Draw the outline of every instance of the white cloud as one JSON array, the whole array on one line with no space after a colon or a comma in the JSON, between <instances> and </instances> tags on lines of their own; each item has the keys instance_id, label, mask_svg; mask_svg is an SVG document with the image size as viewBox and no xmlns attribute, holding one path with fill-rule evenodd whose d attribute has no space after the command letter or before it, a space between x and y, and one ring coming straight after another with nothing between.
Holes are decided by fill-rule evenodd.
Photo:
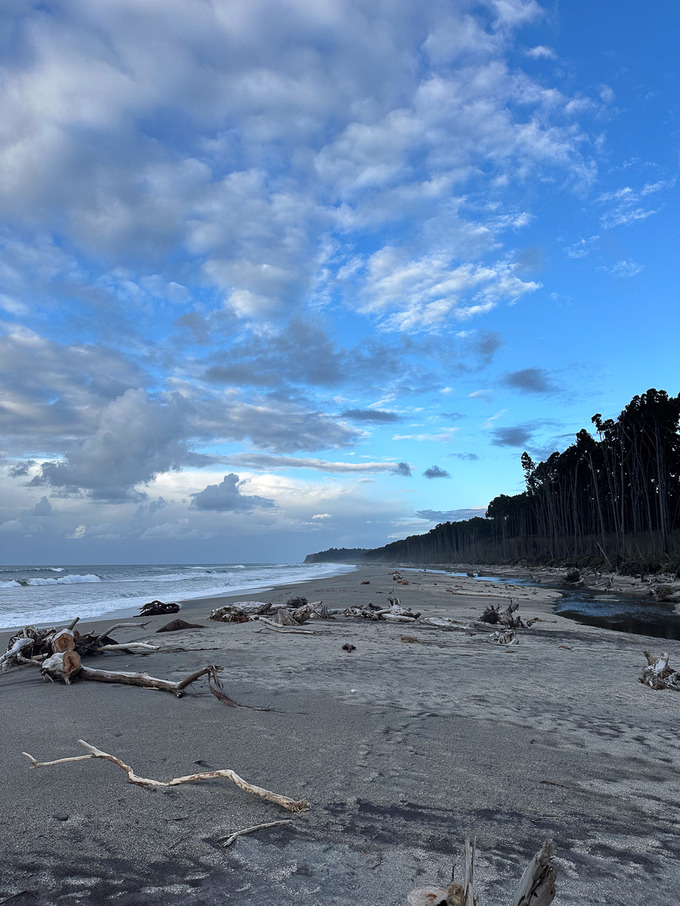
<instances>
[{"instance_id":1,"label":"white cloud","mask_svg":"<svg viewBox=\"0 0 680 906\"><path fill-rule=\"evenodd\" d=\"M588 256L594 249L596 247L599 240L599 235L595 235L585 239L581 238L576 242L565 248L565 251L568 256L573 259L579 259Z\"/></svg>"},{"instance_id":2,"label":"white cloud","mask_svg":"<svg viewBox=\"0 0 680 906\"><path fill-rule=\"evenodd\" d=\"M218 485L207 485L203 490L192 495L193 499L193 506L202 510L225 511L248 511L258 507L270 507L275 505L273 500L256 495L247 495L243 493L244 483L234 472L224 476L222 482Z\"/></svg>"},{"instance_id":3,"label":"white cloud","mask_svg":"<svg viewBox=\"0 0 680 906\"><path fill-rule=\"evenodd\" d=\"M637 275L644 269L644 265L641 265L631 260L621 260L612 266L604 268L609 275L619 278L629 278Z\"/></svg>"},{"instance_id":4,"label":"white cloud","mask_svg":"<svg viewBox=\"0 0 680 906\"><path fill-rule=\"evenodd\" d=\"M645 183L639 190L626 186L620 189L600 194L596 200L607 208L601 216L602 226L606 229L629 225L644 220L658 212L662 206L651 207L647 198L659 192L673 188L676 180L661 180L654 183Z\"/></svg>"},{"instance_id":5,"label":"white cloud","mask_svg":"<svg viewBox=\"0 0 680 906\"><path fill-rule=\"evenodd\" d=\"M523 295L539 288L539 283L523 281L515 274L513 265L508 262L499 262L493 266L471 265L456 265L439 252L417 259L405 259L400 251L392 247L385 247L371 257L367 265L362 311L378 315L381 325L394 330L432 329L451 318L463 320L488 311L501 302L511 302Z\"/></svg>"},{"instance_id":6,"label":"white cloud","mask_svg":"<svg viewBox=\"0 0 680 906\"><path fill-rule=\"evenodd\" d=\"M418 442L428 442L447 443L451 442L455 434L459 430L456 428L451 428L442 431L436 434L426 434L426 433L402 435L394 435L392 439L396 441L411 440Z\"/></svg>"},{"instance_id":7,"label":"white cloud","mask_svg":"<svg viewBox=\"0 0 680 906\"><path fill-rule=\"evenodd\" d=\"M543 45L538 45L531 48L526 51L526 55L534 59L557 59L557 54L553 48Z\"/></svg>"}]
</instances>

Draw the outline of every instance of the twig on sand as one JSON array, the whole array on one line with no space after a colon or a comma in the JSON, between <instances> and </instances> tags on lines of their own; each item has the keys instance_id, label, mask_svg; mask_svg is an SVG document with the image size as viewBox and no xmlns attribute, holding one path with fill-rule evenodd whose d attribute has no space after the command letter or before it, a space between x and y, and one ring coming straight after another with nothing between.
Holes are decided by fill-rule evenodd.
<instances>
[{"instance_id":1,"label":"twig on sand","mask_svg":"<svg viewBox=\"0 0 680 906\"><path fill-rule=\"evenodd\" d=\"M218 842L224 841L223 845L225 848L232 845L238 837L261 830L283 825L293 824L292 819L285 819L276 821L259 824L236 831L225 837L218 838Z\"/></svg>"},{"instance_id":2,"label":"twig on sand","mask_svg":"<svg viewBox=\"0 0 680 906\"><path fill-rule=\"evenodd\" d=\"M143 777L136 775L132 767L126 764L122 760L95 747L82 740L77 741L88 750L89 755L74 756L47 762L38 762L33 756L26 752L22 752L31 762L33 767L44 767L68 762L99 758L109 761L123 769L127 773L129 782L150 789L170 787L185 783L190 783L213 779L224 778L229 779L243 790L252 793L276 804L291 812L300 812L309 809L310 805L306 800L294 800L247 782L231 769L225 769L198 773L175 778L168 781L160 781Z\"/></svg>"}]
</instances>

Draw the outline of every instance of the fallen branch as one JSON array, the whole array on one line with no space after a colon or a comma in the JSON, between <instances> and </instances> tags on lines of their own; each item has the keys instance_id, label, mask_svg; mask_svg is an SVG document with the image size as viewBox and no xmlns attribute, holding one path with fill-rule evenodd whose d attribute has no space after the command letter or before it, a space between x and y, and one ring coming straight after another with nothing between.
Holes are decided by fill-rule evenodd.
<instances>
[{"instance_id":1,"label":"fallen branch","mask_svg":"<svg viewBox=\"0 0 680 906\"><path fill-rule=\"evenodd\" d=\"M133 629L145 628L151 621L147 621L143 623L139 623L121 622L114 624L105 631L96 636L94 640L96 644L119 628L135 628Z\"/></svg>"},{"instance_id":2,"label":"fallen branch","mask_svg":"<svg viewBox=\"0 0 680 906\"><path fill-rule=\"evenodd\" d=\"M118 766L128 774L128 782L150 789L171 787L186 783L192 783L212 779L225 778L230 780L243 790L251 793L276 804L291 812L295 813L308 810L310 806L306 800L294 800L247 782L231 769L225 769L198 773L175 778L168 781L160 781L153 779L141 777L135 773L132 767L126 764L122 760L91 745L83 740L77 741L88 750L88 755L73 756L46 762L38 762L33 756L26 752L22 752L31 762L32 767L45 767L69 762L87 760L94 758L98 758L109 761Z\"/></svg>"},{"instance_id":3,"label":"fallen branch","mask_svg":"<svg viewBox=\"0 0 680 906\"><path fill-rule=\"evenodd\" d=\"M146 674L117 671L109 671L81 666L78 676L79 679L101 682L132 685L174 693L179 699L186 687L202 676L207 675L218 683L217 672L219 668L215 665L209 665L194 672L181 681L174 682L153 677Z\"/></svg>"},{"instance_id":4,"label":"fallen branch","mask_svg":"<svg viewBox=\"0 0 680 906\"><path fill-rule=\"evenodd\" d=\"M217 842L223 842L224 848L231 846L236 840L240 836L246 835L257 831L279 826L293 824L292 819L284 819L276 821L264 823L256 825L236 831L226 837L218 838Z\"/></svg>"}]
</instances>

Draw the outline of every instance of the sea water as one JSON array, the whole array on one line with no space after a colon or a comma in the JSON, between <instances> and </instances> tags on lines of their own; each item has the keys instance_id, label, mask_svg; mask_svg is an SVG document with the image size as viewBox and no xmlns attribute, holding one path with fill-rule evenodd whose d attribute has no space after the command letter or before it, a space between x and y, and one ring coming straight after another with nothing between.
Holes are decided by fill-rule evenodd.
<instances>
[{"instance_id":1,"label":"sea water","mask_svg":"<svg viewBox=\"0 0 680 906\"><path fill-rule=\"evenodd\" d=\"M168 565L0 566L0 629L34 625L38 626L68 623L77 616L83 621L102 617L111 612L124 610L132 615L144 604L155 599L171 602L214 596L240 594L270 587L340 574L355 569L351 565L331 563L293 564L240 564Z\"/></svg>"}]
</instances>

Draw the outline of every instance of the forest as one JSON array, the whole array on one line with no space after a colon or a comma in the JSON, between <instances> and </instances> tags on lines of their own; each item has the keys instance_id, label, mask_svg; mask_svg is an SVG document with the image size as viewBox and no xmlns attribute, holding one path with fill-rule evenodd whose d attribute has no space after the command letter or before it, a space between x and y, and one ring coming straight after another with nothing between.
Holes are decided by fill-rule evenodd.
<instances>
[{"instance_id":1,"label":"forest","mask_svg":"<svg viewBox=\"0 0 680 906\"><path fill-rule=\"evenodd\" d=\"M680 395L670 398L667 392L650 389L630 401L616 419L604 420L599 412L592 417L594 433L581 429L570 446L536 464L526 451L520 456L525 479L525 491L513 496L501 494L489 503L485 518L439 524L426 534L413 536L364 553L362 559L421 563L478 562L572 563L576 565L651 572L680 567Z\"/></svg>"}]
</instances>

